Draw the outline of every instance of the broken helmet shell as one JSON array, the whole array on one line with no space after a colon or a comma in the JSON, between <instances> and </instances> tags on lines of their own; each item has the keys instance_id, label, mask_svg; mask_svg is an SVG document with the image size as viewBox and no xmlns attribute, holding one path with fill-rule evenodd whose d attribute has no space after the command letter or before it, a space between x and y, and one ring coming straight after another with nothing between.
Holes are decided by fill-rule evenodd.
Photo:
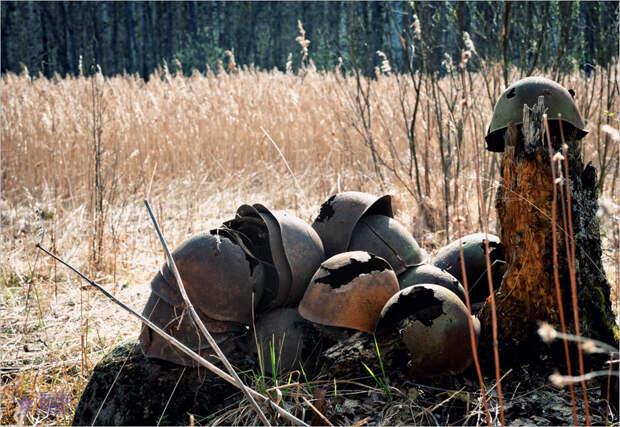
<instances>
[{"instance_id":1,"label":"broken helmet shell","mask_svg":"<svg viewBox=\"0 0 620 427\"><path fill-rule=\"evenodd\" d=\"M472 362L472 351L469 324L470 317L465 306L454 293L438 285L423 284L409 287L392 296L383 309L377 327L377 332L380 341L397 333L407 349L410 357L410 372L415 377L427 377L458 374L466 369ZM479 338L480 326L478 319L471 317L473 323L476 346Z\"/></svg>"},{"instance_id":2,"label":"broken helmet shell","mask_svg":"<svg viewBox=\"0 0 620 427\"><path fill-rule=\"evenodd\" d=\"M214 230L210 233L204 231L187 240L174 250L172 254L187 293L194 307L213 319L248 324L252 322L252 300L255 308L262 295L264 278L263 265L250 257L236 244L224 235L218 234L218 230ZM167 264L160 271L165 282L169 284L176 284L176 280ZM152 290L168 299L170 295L161 289L162 282L158 282Z\"/></svg>"},{"instance_id":3,"label":"broken helmet shell","mask_svg":"<svg viewBox=\"0 0 620 427\"><path fill-rule=\"evenodd\" d=\"M420 265L426 261L428 254L421 248L411 234L397 221L390 217L382 215L368 215L359 220L352 233L348 251L365 251L383 258L389 263L397 275L403 272L409 267Z\"/></svg>"},{"instance_id":4,"label":"broken helmet shell","mask_svg":"<svg viewBox=\"0 0 620 427\"><path fill-rule=\"evenodd\" d=\"M455 277L446 271L430 264L423 264L408 269L398 276L399 284L401 290L411 286L422 284L432 284L441 286L455 293L464 304L465 302L465 291L463 287Z\"/></svg>"},{"instance_id":5,"label":"broken helmet shell","mask_svg":"<svg viewBox=\"0 0 620 427\"><path fill-rule=\"evenodd\" d=\"M468 292L472 302L483 302L489 295L489 290L486 272L487 266L485 251L485 233L475 233L461 238L465 264ZM448 272L464 285L462 270L460 260L459 239L438 250L430 263ZM488 233L489 243L489 253L493 283L493 287L496 291L500 286L505 267L505 254L504 247L497 236Z\"/></svg>"},{"instance_id":6,"label":"broken helmet shell","mask_svg":"<svg viewBox=\"0 0 620 427\"><path fill-rule=\"evenodd\" d=\"M285 302L287 304L295 304L300 301L315 271L325 259L323 243L314 229L304 221L297 217L280 211L272 211L260 204L253 204L260 215L271 214L279 226L285 258L288 264L291 274L291 282Z\"/></svg>"},{"instance_id":7,"label":"broken helmet shell","mask_svg":"<svg viewBox=\"0 0 620 427\"><path fill-rule=\"evenodd\" d=\"M312 227L317 233L323 243L326 257L328 258L339 253L346 251L349 245L353 231L359 219L366 215L384 215L393 218L393 213L390 195L379 196L362 192L350 191L335 194L322 204L319 214L313 222Z\"/></svg>"},{"instance_id":8,"label":"broken helmet shell","mask_svg":"<svg viewBox=\"0 0 620 427\"><path fill-rule=\"evenodd\" d=\"M277 274L277 283L267 283L266 287L272 289L268 292L272 298L271 302L266 300L262 302L261 307L266 308L270 308L282 306L286 303L292 282L292 273L289 265L287 261L282 239L281 230L277 220L271 212L267 210L260 212L253 206L247 205L241 205L237 211L237 215L243 217L252 216L261 219L266 225L268 232L268 238L271 257Z\"/></svg>"},{"instance_id":9,"label":"broken helmet shell","mask_svg":"<svg viewBox=\"0 0 620 427\"><path fill-rule=\"evenodd\" d=\"M366 332L373 333L382 308L387 300L399 290L396 276L388 262L381 258L366 252L356 251L342 253L334 256L323 262L318 270L314 275L299 306L299 313L306 319L319 324L354 329Z\"/></svg>"},{"instance_id":10,"label":"broken helmet shell","mask_svg":"<svg viewBox=\"0 0 620 427\"><path fill-rule=\"evenodd\" d=\"M314 230L302 220L292 215L277 211L273 211L260 204L254 204L254 206L244 205L237 210L237 215L243 217L252 216L263 220L267 228L271 258L277 272L278 284L267 284L267 288L274 287L276 291L269 291L273 296L271 301L266 301L260 306L273 308L297 303L301 298L314 272L325 258L322 242Z\"/></svg>"},{"instance_id":11,"label":"broken helmet shell","mask_svg":"<svg viewBox=\"0 0 620 427\"><path fill-rule=\"evenodd\" d=\"M514 83L504 91L496 103L486 137L488 151L504 152L504 132L510 123L520 125L523 121L523 107L525 103L531 107L538 103L538 96L544 96L544 103L550 124L558 121L558 114L562 114L562 122L577 129L577 139L583 138L587 133L583 119L574 101L572 93L559 84L549 79L541 77L527 77Z\"/></svg>"}]
</instances>

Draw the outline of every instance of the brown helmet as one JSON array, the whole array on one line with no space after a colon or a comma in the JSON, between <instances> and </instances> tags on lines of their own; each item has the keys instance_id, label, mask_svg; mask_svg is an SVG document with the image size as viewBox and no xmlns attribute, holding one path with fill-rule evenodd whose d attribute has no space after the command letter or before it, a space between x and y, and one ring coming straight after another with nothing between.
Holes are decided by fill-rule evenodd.
<instances>
[{"instance_id":1,"label":"brown helmet","mask_svg":"<svg viewBox=\"0 0 620 427\"><path fill-rule=\"evenodd\" d=\"M562 116L562 124L577 129L577 138L581 139L588 133L585 129L585 124L573 98L574 92L567 90L556 82L542 77L527 77L512 84L500 97L495 106L492 118L485 138L487 142L487 150L499 152L504 151L504 132L510 122L519 126L523 120L523 107L525 103L531 107L538 103L538 96L544 96L544 103L550 124L558 120L558 113Z\"/></svg>"},{"instance_id":2,"label":"brown helmet","mask_svg":"<svg viewBox=\"0 0 620 427\"><path fill-rule=\"evenodd\" d=\"M456 374L465 370L472 363L472 352L469 328L469 317L466 307L454 293L438 285L423 284L409 287L392 296L383 309L377 327L377 332L380 341L398 334L409 351L411 368L409 372L418 377L427 377ZM480 327L478 319L472 317L477 343Z\"/></svg>"},{"instance_id":3,"label":"brown helmet","mask_svg":"<svg viewBox=\"0 0 620 427\"><path fill-rule=\"evenodd\" d=\"M419 265L426 261L428 255L418 244L411 234L397 221L387 216L381 215L367 215L359 220L353 231L348 250L353 251L365 251L386 259L397 275L403 272L409 267Z\"/></svg>"},{"instance_id":4,"label":"brown helmet","mask_svg":"<svg viewBox=\"0 0 620 427\"><path fill-rule=\"evenodd\" d=\"M267 304L267 302L271 303L277 295L279 282L278 278L278 274L273 262L269 239L269 231L266 224L253 207L245 205L238 209L237 215L234 219L224 222L217 232L230 237L234 241L242 248L248 257L263 265L264 273L264 283L262 297L258 302L259 306L257 311L261 311Z\"/></svg>"},{"instance_id":5,"label":"brown helmet","mask_svg":"<svg viewBox=\"0 0 620 427\"><path fill-rule=\"evenodd\" d=\"M393 218L393 212L391 202L391 196L387 195L379 197L368 193L350 191L338 193L332 196L321 206L320 211L313 223L312 227L318 234L323 243L327 258L347 250L353 230L360 218L366 215L384 215Z\"/></svg>"},{"instance_id":6,"label":"brown helmet","mask_svg":"<svg viewBox=\"0 0 620 427\"><path fill-rule=\"evenodd\" d=\"M285 304L297 304L302 297L315 271L325 259L324 249L321 239L312 227L302 220L292 215L279 211L271 211L261 204L254 204L255 209L262 215L271 214L279 226L285 258L290 269L291 275L291 282Z\"/></svg>"},{"instance_id":7,"label":"brown helmet","mask_svg":"<svg viewBox=\"0 0 620 427\"><path fill-rule=\"evenodd\" d=\"M207 358L214 355L206 338L194 324L190 314L180 305L174 305L170 304L156 294L152 292L143 310L143 315L172 336L195 351L202 356ZM139 337L142 350L147 357L159 359L185 366L198 366L195 361L183 353L147 326L143 326ZM209 318L203 313L197 310L199 316L215 340L225 353L234 349L234 342L247 334L244 326L238 323L217 321Z\"/></svg>"},{"instance_id":8,"label":"brown helmet","mask_svg":"<svg viewBox=\"0 0 620 427\"><path fill-rule=\"evenodd\" d=\"M278 308L264 314L258 318L255 327L256 336L260 345L258 349L261 353L265 371L269 375L281 373L286 373L299 367L299 363L302 359L302 354L306 348L305 339L309 328L307 321L301 317L296 308ZM273 367L269 360L269 356L272 348L275 356L275 364L276 372L273 372ZM257 351L256 341L252 333L250 351Z\"/></svg>"},{"instance_id":9,"label":"brown helmet","mask_svg":"<svg viewBox=\"0 0 620 427\"><path fill-rule=\"evenodd\" d=\"M277 211L272 211L259 203L252 206L244 205L237 210L237 215L242 218L249 217L260 218L267 227L270 252L270 256L277 273L277 284L267 284L267 288L275 288L269 291L271 298L262 302L261 307L277 307L297 303L301 298L313 274L324 259L324 254L322 242L316 233L307 223L292 215Z\"/></svg>"},{"instance_id":10,"label":"brown helmet","mask_svg":"<svg viewBox=\"0 0 620 427\"><path fill-rule=\"evenodd\" d=\"M167 282L161 272L164 268L168 268L165 262L159 271L150 282L152 294L162 299L157 305L153 299L152 303L152 307L147 309L149 302L145 307L144 314L149 316L150 319L159 325L165 325L172 318L169 310L162 304L166 304L174 309L174 318L178 317L178 313L183 313L185 305L175 280L174 285ZM208 316L195 306L196 311L208 330L213 333L222 333L239 330L243 325L236 322L217 320ZM189 316L188 311L184 315Z\"/></svg>"},{"instance_id":11,"label":"brown helmet","mask_svg":"<svg viewBox=\"0 0 620 427\"><path fill-rule=\"evenodd\" d=\"M254 307L263 295L264 269L262 264L247 256L245 252L227 236L214 230L209 233L205 232L200 233L182 243L172 254L189 298L194 306L213 319L248 324L252 322L252 293L254 292ZM163 281L154 279L152 286L154 292L173 304L180 304L180 294L175 299L176 281L168 266L164 265L160 270Z\"/></svg>"},{"instance_id":12,"label":"brown helmet","mask_svg":"<svg viewBox=\"0 0 620 427\"><path fill-rule=\"evenodd\" d=\"M455 293L464 304L465 302L465 292L463 287L455 277L444 270L430 264L424 264L418 266L412 267L408 269L403 273L398 276L399 284L401 290L414 285L423 284L433 284L441 286Z\"/></svg>"},{"instance_id":13,"label":"brown helmet","mask_svg":"<svg viewBox=\"0 0 620 427\"><path fill-rule=\"evenodd\" d=\"M357 251L342 253L334 256L323 262L313 277L299 306L299 313L306 319L319 324L354 329L373 333L382 308L385 303L392 295L398 291L398 281L388 262L381 258L366 252Z\"/></svg>"},{"instance_id":14,"label":"brown helmet","mask_svg":"<svg viewBox=\"0 0 620 427\"><path fill-rule=\"evenodd\" d=\"M268 238L271 258L277 274L277 282L268 284L267 287L273 289L268 293L272 296L272 301L264 300L261 304L261 308L269 308L278 307L286 304L292 281L292 273L286 257L282 240L281 230L277 220L271 212L267 210L260 212L253 206L247 205L241 205L237 211L237 215L243 217L251 217L260 218L266 226L268 231Z\"/></svg>"},{"instance_id":15,"label":"brown helmet","mask_svg":"<svg viewBox=\"0 0 620 427\"><path fill-rule=\"evenodd\" d=\"M487 266L485 252L485 233L477 233L461 237L469 295L473 302L483 302L489 295L488 283L486 274ZM460 259L459 239L438 250L430 263L446 271L455 277L460 283L464 283ZM489 243L489 252L494 290L499 288L505 268L505 260L504 247L497 236L488 233Z\"/></svg>"}]
</instances>

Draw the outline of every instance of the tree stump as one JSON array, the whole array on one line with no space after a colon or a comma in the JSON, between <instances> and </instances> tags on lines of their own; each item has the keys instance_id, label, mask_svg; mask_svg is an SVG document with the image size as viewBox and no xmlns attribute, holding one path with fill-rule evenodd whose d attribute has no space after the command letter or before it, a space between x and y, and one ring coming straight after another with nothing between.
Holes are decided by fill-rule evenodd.
<instances>
[{"instance_id":1,"label":"tree stump","mask_svg":"<svg viewBox=\"0 0 620 427\"><path fill-rule=\"evenodd\" d=\"M545 321L559 328L560 320L554 277L553 236L552 229L553 181L550 156L543 130L544 97L540 97L537 104L531 108L524 106L524 118L523 131L510 124L505 134L505 146L501 166L501 182L496 201L501 240L506 249L507 268L496 297L499 345L540 343L537 333L538 322ZM566 145L563 150L558 121L549 122L553 156L561 152L568 160L568 178L564 176L563 162L554 163L560 179L557 185L556 220L556 236L559 279L566 322L570 332L574 330L571 288L562 209L567 203L565 195L562 202L560 187L566 188L564 179L569 179L573 230L575 238L575 266L581 335L611 343L618 339L614 337L615 323L610 302L610 288L605 276L601 260L601 245L597 212L597 171L590 163L584 168L580 142L576 137L576 131L565 135ZM487 301L480 315L486 341L491 335L491 308ZM538 345L531 349L536 352Z\"/></svg>"}]
</instances>

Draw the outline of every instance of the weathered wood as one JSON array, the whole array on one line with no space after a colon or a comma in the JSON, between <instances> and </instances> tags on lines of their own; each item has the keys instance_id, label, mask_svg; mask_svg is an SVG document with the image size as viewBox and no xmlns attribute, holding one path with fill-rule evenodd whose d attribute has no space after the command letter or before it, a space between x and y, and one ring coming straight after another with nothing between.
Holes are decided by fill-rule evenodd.
<instances>
[{"instance_id":1,"label":"weathered wood","mask_svg":"<svg viewBox=\"0 0 620 427\"><path fill-rule=\"evenodd\" d=\"M524 107L524 123L522 131L511 125L505 133L505 147L501 167L502 182L497 195L496 206L501 232L501 240L506 249L507 268L501 286L496 295L497 313L500 344L540 342L536 333L539 322L545 321L559 327L560 321L554 281L552 218L553 182L550 158L547 143L543 138L543 100L539 98L539 103L532 108ZM596 170L590 163L584 168L580 144L574 132L565 136L568 164L573 227L575 238L575 260L580 323L582 335L610 342L614 341L614 318L611 310L610 292L601 261L601 245L599 232ZM558 184L556 209L558 269L565 316L569 329L574 331L570 281L562 212L561 187L565 188L565 176ZM562 151L562 142L558 124L551 126L550 134L554 154ZM491 308L486 304L480 315L484 331L491 331Z\"/></svg>"}]
</instances>

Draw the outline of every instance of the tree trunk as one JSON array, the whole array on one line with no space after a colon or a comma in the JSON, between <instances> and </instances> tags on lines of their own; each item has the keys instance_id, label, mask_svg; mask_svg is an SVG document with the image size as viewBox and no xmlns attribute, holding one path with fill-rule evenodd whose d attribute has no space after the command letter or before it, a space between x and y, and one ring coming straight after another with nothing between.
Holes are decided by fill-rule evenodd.
<instances>
[{"instance_id":1,"label":"tree trunk","mask_svg":"<svg viewBox=\"0 0 620 427\"><path fill-rule=\"evenodd\" d=\"M175 32L174 31L174 16L175 6L168 2L166 5L167 30L166 36L167 42L167 56L170 63L174 58L174 48L175 44L174 39Z\"/></svg>"},{"instance_id":2,"label":"tree trunk","mask_svg":"<svg viewBox=\"0 0 620 427\"><path fill-rule=\"evenodd\" d=\"M511 2L507 1L505 4L504 20L504 24L502 34L502 41L503 63L503 73L505 86L508 87L508 52L509 32L510 16Z\"/></svg>"},{"instance_id":3,"label":"tree trunk","mask_svg":"<svg viewBox=\"0 0 620 427\"><path fill-rule=\"evenodd\" d=\"M119 48L119 22L120 18L119 13L119 4L115 2L111 4L112 10L112 26L111 39L112 55L111 64L112 68L111 73L114 74L120 73L119 60L120 53Z\"/></svg>"},{"instance_id":4,"label":"tree trunk","mask_svg":"<svg viewBox=\"0 0 620 427\"><path fill-rule=\"evenodd\" d=\"M106 30L104 22L107 20L107 10L106 12L107 5L104 1L98 4L94 3L91 10L92 22L95 34L92 36L93 52L94 57L95 57L93 65L101 68L103 73L107 70L105 66L105 53L103 44Z\"/></svg>"},{"instance_id":5,"label":"tree trunk","mask_svg":"<svg viewBox=\"0 0 620 427\"><path fill-rule=\"evenodd\" d=\"M41 44L42 52L40 56L41 60L42 71L45 76L49 78L51 75L50 58L51 58L49 46L48 34L46 18L46 14L43 10L48 6L44 1L38 5L38 9L41 28Z\"/></svg>"},{"instance_id":6,"label":"tree trunk","mask_svg":"<svg viewBox=\"0 0 620 427\"><path fill-rule=\"evenodd\" d=\"M553 179L546 139L542 140L542 96L537 106L524 115L524 123L529 123L533 131L526 137L513 126L507 130L505 139L506 145L501 164L502 182L495 202L501 229L501 240L505 247L507 267L501 286L496 295L498 327L500 346L512 343L540 343L537 333L538 323L544 321L559 327L560 320L554 276L553 234L552 229ZM590 163L584 168L579 142L573 132L565 135L568 148L561 153L567 157L573 230L575 238L575 270L581 335L610 343L614 342L614 320L610 302L610 289L605 276L601 260L601 245L599 231L596 170ZM560 192L567 187L564 180L557 185L556 221L557 267L565 317L569 331L574 331L570 276L566 245L570 238L563 230L569 230L564 224L563 208L567 202ZM552 126L551 137L554 156L561 150L562 143L557 126ZM491 331L490 306L486 304L480 315L484 330ZM563 163L556 163L557 176L565 176Z\"/></svg>"},{"instance_id":7,"label":"tree trunk","mask_svg":"<svg viewBox=\"0 0 620 427\"><path fill-rule=\"evenodd\" d=\"M141 4L142 8L142 32L141 61L141 72L143 80L147 80L151 67L148 56L150 43L149 39L151 36L150 20L150 16L151 10L149 2L145 2Z\"/></svg>"},{"instance_id":8,"label":"tree trunk","mask_svg":"<svg viewBox=\"0 0 620 427\"><path fill-rule=\"evenodd\" d=\"M60 2L59 5L61 11L62 23L64 34L63 53L64 57L64 61L66 65L66 72L69 74L76 74L77 72L75 65L75 59L73 55L74 43L73 36L73 32L71 29L71 24L69 15L68 11L67 2Z\"/></svg>"},{"instance_id":9,"label":"tree trunk","mask_svg":"<svg viewBox=\"0 0 620 427\"><path fill-rule=\"evenodd\" d=\"M127 37L127 57L128 59L127 72L131 74L137 71L136 50L136 44L137 46L135 30L134 8L134 4L131 2L125 2L125 13Z\"/></svg>"},{"instance_id":10,"label":"tree trunk","mask_svg":"<svg viewBox=\"0 0 620 427\"><path fill-rule=\"evenodd\" d=\"M0 53L1 57L0 62L0 72L4 73L11 69L9 66L7 54L8 40L8 30L11 24L10 16L13 11L15 7L11 1L5 2L4 9L6 10L4 18L2 21L1 30L0 45L1 43Z\"/></svg>"}]
</instances>

